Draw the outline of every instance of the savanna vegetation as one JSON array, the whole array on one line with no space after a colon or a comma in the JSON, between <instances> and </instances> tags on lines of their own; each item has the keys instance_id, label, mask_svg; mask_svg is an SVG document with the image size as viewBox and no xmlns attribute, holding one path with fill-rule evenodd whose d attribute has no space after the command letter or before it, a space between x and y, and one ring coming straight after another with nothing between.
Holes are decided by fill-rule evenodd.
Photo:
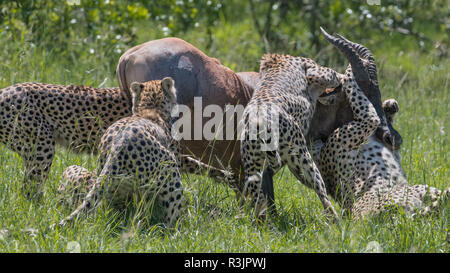
<instances>
[{"instance_id":1,"label":"savanna vegetation","mask_svg":"<svg viewBox=\"0 0 450 273\"><path fill-rule=\"evenodd\" d=\"M33 0L11 1L0 0L0 89L15 83L29 81L64 84L90 85L96 87L117 86L115 69L120 56L128 48L146 41L171 36L182 38L236 71L258 71L260 57L266 52L279 52L308 57L342 72L347 64L343 57L320 36L319 26L367 46L375 55L383 99L396 98L401 105L396 120L396 127L405 141L401 150L403 167L410 184L427 184L442 189L450 186L449 139L450 122L449 75L449 56L450 2L443 0L371 0L363 1L271 0L229 1L207 0L141 0L132 2L121 0L77 0L55 1ZM52 229L48 227L70 213L70 209L61 205L56 196L60 176L67 166L75 164L94 170L97 155L80 155L59 147L41 201L29 201L20 190L23 177L22 161L18 155L0 144L0 252L60 252L71 251L94 252L360 252L373 251L396 252L450 252L450 210L448 205L435 215L411 218L402 213L372 217L356 222L344 218L341 226L327 222L320 203L314 192L301 185L286 168L275 176L275 191L279 216L259 225L253 218L249 208L240 208L233 193L229 188L203 176L184 176L187 199L187 210L175 229L167 229L158 223L158 208L137 205L124 212L118 212L104 206L86 218L81 218L69 227Z\"/></svg>"}]
</instances>

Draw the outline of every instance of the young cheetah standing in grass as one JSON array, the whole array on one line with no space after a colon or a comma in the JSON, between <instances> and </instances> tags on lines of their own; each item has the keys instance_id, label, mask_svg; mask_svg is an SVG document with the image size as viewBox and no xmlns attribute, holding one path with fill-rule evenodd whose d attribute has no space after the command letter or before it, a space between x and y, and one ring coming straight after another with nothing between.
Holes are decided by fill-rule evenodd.
<instances>
[{"instance_id":1,"label":"young cheetah standing in grass","mask_svg":"<svg viewBox=\"0 0 450 273\"><path fill-rule=\"evenodd\" d=\"M91 187L81 205L59 224L63 225L76 217L83 211L101 200L105 200L116 206L124 206L136 194L142 198L147 198L148 194L153 193L157 194L158 198L162 203L165 211L165 222L169 225L173 225L180 215L182 203L183 189L179 168L177 143L173 140L170 133L171 125L171 110L176 104L176 96L173 79L165 77L163 80L132 84L133 103L132 116L121 119L110 126L103 135L99 147L98 165L94 175L90 175L80 168L70 167L69 171L76 175L87 178Z\"/></svg>"},{"instance_id":2,"label":"young cheetah standing in grass","mask_svg":"<svg viewBox=\"0 0 450 273\"><path fill-rule=\"evenodd\" d=\"M90 207L92 203L104 199L116 206L123 206L135 194L143 198L156 194L162 203L165 210L165 220L168 225L172 225L179 217L182 204L183 191L180 174L180 165L190 173L200 173L203 168L208 170L210 176L225 179L233 177L231 173L204 164L188 156L181 155L178 142L173 139L170 131L172 122L171 112L176 104L176 94L173 80L169 77L162 80L152 81L144 83L133 83L131 87L133 99L132 116L121 119L110 126L101 139L97 169L93 174L81 166L69 166L63 174L63 179L58 191L67 198L67 193L75 193L73 204L80 197L84 198L83 202L72 214L62 221L61 226L78 215L82 211ZM75 192L70 192L70 187L75 188Z\"/></svg>"}]
</instances>

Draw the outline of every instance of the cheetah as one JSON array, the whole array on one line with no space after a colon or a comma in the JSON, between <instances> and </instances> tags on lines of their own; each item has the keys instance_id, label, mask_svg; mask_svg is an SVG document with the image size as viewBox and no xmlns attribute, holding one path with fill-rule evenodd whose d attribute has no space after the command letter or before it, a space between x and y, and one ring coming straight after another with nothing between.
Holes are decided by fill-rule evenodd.
<instances>
[{"instance_id":1,"label":"cheetah","mask_svg":"<svg viewBox=\"0 0 450 273\"><path fill-rule=\"evenodd\" d=\"M380 120L373 106L356 82L351 65L347 69L341 80L342 84L339 88L344 92L335 92L332 96L321 98L331 101L346 99L349 103L353 112L354 120L336 129L324 142L318 140L314 143L312 151L314 159L323 177L327 190L344 210L345 214L350 215L356 220L370 214L377 214L385 211L390 207L402 207L406 213L412 213L416 209L420 209L420 214L425 214L435 209L450 197L450 187L442 193L438 189L425 185L409 185L401 166L398 150L393 150L391 146L382 143L374 136ZM330 35L326 38L334 44L339 43L351 47L364 64L370 68L365 71L372 82L376 76L376 69L374 65L372 53L366 48L361 45L350 42L342 37L336 38ZM392 125L394 116L399 110L398 102L393 99L384 101L382 106L387 122ZM431 205L427 206L428 201Z\"/></svg>"},{"instance_id":2,"label":"cheetah","mask_svg":"<svg viewBox=\"0 0 450 273\"><path fill-rule=\"evenodd\" d=\"M23 187L27 196L33 196L40 193L42 182L47 179L55 153L55 144L57 143L76 152L95 151L103 132L109 125L123 117L131 115L131 108L127 99L120 94L119 88L94 88L86 86L62 85L35 83L21 83L0 89L0 142L19 154L22 158L25 169L25 182Z\"/></svg>"},{"instance_id":3,"label":"cheetah","mask_svg":"<svg viewBox=\"0 0 450 273\"><path fill-rule=\"evenodd\" d=\"M72 166L72 170L80 176L84 176L90 180L87 184L91 186L82 203L70 215L60 222L61 227L93 204L92 208L101 201L106 200L115 207L121 207L129 201L133 194L137 194L140 198L145 198L149 192L155 192L162 203L165 211L165 223L171 225L178 219L181 210L183 191L177 155L178 148L170 133L171 123L171 110L176 104L176 94L172 78L164 78L163 80L151 81L143 83L133 83L131 87L133 101L132 116L120 119L108 127L101 139L99 146L99 154L96 171L91 175L83 169Z\"/></svg>"},{"instance_id":4,"label":"cheetah","mask_svg":"<svg viewBox=\"0 0 450 273\"><path fill-rule=\"evenodd\" d=\"M172 120L171 112L176 104L176 92L172 78L168 77L160 81L156 80L143 83L134 82L131 86L132 96L132 116L123 118L112 124L101 138L97 168L95 172L91 173L81 166L69 166L63 174L63 179L59 189L60 194L66 192L71 186L78 190L72 203L73 204L81 197L85 199L70 215L59 223L63 226L87 208L91 207L91 203L106 200L115 207L122 207L135 193L140 198L147 198L156 193L165 210L165 223L170 226L179 218L182 204L183 190L180 173L181 164L192 173L199 173L204 168L208 168L211 176L229 177L231 179L233 175L200 162L188 156L181 155L179 143L172 138L171 131Z\"/></svg>"},{"instance_id":5,"label":"cheetah","mask_svg":"<svg viewBox=\"0 0 450 273\"><path fill-rule=\"evenodd\" d=\"M347 84L344 89L353 111L356 120L339 128L331 135L327 139L325 143L319 140L314 143L314 158L323 176L328 193L334 193L333 197L341 204L345 212L356 220L370 214L378 214L386 210L390 207L401 207L407 213L413 213L415 209L420 209L420 214L426 214L438 208L450 195L450 187L443 192L435 188L425 185L409 185L401 166L398 151L393 151L387 148L374 138L373 134L378 122L375 111L363 93L355 84ZM383 102L383 108L389 121L393 122L393 116L399 109L397 101L391 99ZM347 76L351 77L351 69L348 69Z\"/></svg>"},{"instance_id":6,"label":"cheetah","mask_svg":"<svg viewBox=\"0 0 450 273\"><path fill-rule=\"evenodd\" d=\"M268 203L262 186L263 172L275 173L286 164L293 174L307 186L314 189L329 216L339 219L328 197L323 179L310 154L305 139L314 111L317 98L324 93L325 89L337 87L340 83L336 72L328 68L322 67L310 59L278 54L267 54L262 57L260 67L261 83L244 110L242 121L241 146L241 152L244 174L244 196L249 195L255 204L255 212L258 217L264 217L268 207Z\"/></svg>"}]
</instances>

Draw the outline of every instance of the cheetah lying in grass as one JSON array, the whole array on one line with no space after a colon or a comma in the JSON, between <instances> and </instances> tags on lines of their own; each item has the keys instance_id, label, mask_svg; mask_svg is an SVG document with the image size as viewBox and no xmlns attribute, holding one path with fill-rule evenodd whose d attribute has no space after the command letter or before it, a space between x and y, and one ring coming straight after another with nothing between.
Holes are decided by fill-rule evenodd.
<instances>
[{"instance_id":1,"label":"cheetah lying in grass","mask_svg":"<svg viewBox=\"0 0 450 273\"><path fill-rule=\"evenodd\" d=\"M385 147L372 136L379 122L373 107L359 88L352 79L351 67L345 73L349 79L342 87L351 106L354 114L354 121L337 128L334 133L328 137L325 143L319 140L314 143L313 156L323 176L328 191L342 206L347 214L351 214L354 219L359 219L369 214L377 214L390 208L401 207L406 213L413 213L417 208L421 214L426 214L438 208L450 197L450 187L443 192L435 188L425 185L409 185L401 166L398 151L393 151ZM398 112L399 107L397 101L391 99L383 102L383 107L389 122L392 122L394 114Z\"/></svg>"},{"instance_id":2,"label":"cheetah lying in grass","mask_svg":"<svg viewBox=\"0 0 450 273\"><path fill-rule=\"evenodd\" d=\"M326 139L325 143L319 140L314 143L313 156L324 179L327 190L341 205L347 214L351 214L355 219L359 219L369 214L377 214L391 207L402 207L408 214L419 208L420 214L425 214L437 208L450 197L450 187L443 192L427 185L409 185L401 166L398 151L384 145L373 136L380 121L373 106L359 87L354 76L350 65L342 78L342 92L336 92L331 96L320 98L324 104L326 99L330 101L348 100L352 109L354 120L338 128ZM376 69L371 52L361 45L351 42L340 36L336 38L324 32L324 34L329 41L337 47L344 46L351 47L367 67L367 75L375 85L368 89L367 93L373 92L372 88L378 88ZM392 125L394 115L399 111L398 102L392 99L384 102L382 106L388 122Z\"/></svg>"},{"instance_id":3,"label":"cheetah lying in grass","mask_svg":"<svg viewBox=\"0 0 450 273\"><path fill-rule=\"evenodd\" d=\"M140 198L146 199L156 193L165 211L165 223L172 226L180 215L182 207L183 188L179 168L182 160L187 169L198 173L202 167L209 168L208 166L189 157L181 156L178 142L174 141L170 133L171 125L171 112L176 103L176 94L173 79L165 78L161 81L153 81L132 84L133 105L132 116L121 119L110 126L102 137L99 149L98 165L94 174L79 166L71 166L64 172L62 184L59 189L60 193L67 193L71 186L76 188L84 199L81 205L59 224L62 225L76 217L83 211L101 200L106 200L115 206L123 206L135 193ZM210 174L224 177L233 175L211 167ZM87 192L85 198L83 192Z\"/></svg>"}]
</instances>

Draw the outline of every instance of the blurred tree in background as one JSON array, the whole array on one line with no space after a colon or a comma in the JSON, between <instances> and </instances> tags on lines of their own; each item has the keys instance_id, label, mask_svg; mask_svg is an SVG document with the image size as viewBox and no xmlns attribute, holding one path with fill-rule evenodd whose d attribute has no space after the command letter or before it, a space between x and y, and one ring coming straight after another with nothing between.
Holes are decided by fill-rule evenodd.
<instances>
[{"instance_id":1,"label":"blurred tree in background","mask_svg":"<svg viewBox=\"0 0 450 273\"><path fill-rule=\"evenodd\" d=\"M441 57L448 57L448 35L450 27L449 13L450 7L449 1L405 0L341 0L329 1L307 0L251 0L247 1L233 0L226 1L212 0L142 0L130 2L123 0L70 0L60 1L32 0L10 1L0 0L0 54L5 61L17 47L26 52L32 50L37 54L56 56L62 62L76 64L81 60L92 60L96 58L106 66L108 71L113 71L120 55L128 48L148 40L171 36L180 37L197 46L208 54L220 58L223 63L234 69L258 69L257 61L264 52L275 51L316 58L324 62L330 62L330 56L322 54L324 49L331 48L320 36L319 25L331 32L338 32L351 39L365 44L371 48L376 48L385 42L387 37L398 43L406 38L410 46L426 51L435 48ZM342 58L337 54L333 54L334 58Z\"/></svg>"}]
</instances>

